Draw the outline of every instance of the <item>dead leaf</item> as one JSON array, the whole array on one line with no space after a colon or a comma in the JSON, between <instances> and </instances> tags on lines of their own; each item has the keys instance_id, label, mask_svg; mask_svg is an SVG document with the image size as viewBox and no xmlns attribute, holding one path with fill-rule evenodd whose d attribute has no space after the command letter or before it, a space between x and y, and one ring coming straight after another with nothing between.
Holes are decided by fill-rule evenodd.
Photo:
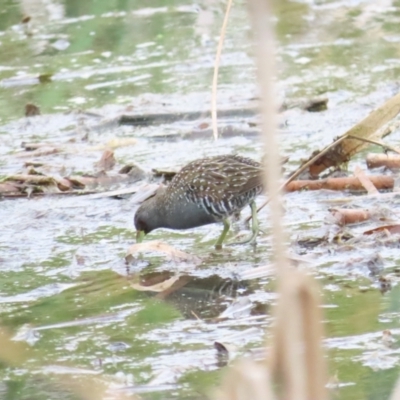
<instances>
[{"instance_id":1,"label":"dead leaf","mask_svg":"<svg viewBox=\"0 0 400 400\"><path fill-rule=\"evenodd\" d=\"M99 145L91 148L91 150L98 150L109 149L113 149L135 145L137 144L137 140L138 139L129 137L127 138L114 138L110 140L105 144Z\"/></svg>"},{"instance_id":2,"label":"dead leaf","mask_svg":"<svg viewBox=\"0 0 400 400\"><path fill-rule=\"evenodd\" d=\"M129 175L132 179L137 181L142 180L147 178L149 174L142 169L138 166L134 164L128 164L130 165L126 165L119 170L118 173L120 174L124 174Z\"/></svg>"},{"instance_id":3,"label":"dead leaf","mask_svg":"<svg viewBox=\"0 0 400 400\"><path fill-rule=\"evenodd\" d=\"M362 233L365 235L370 235L379 232L385 232L385 231L391 234L400 234L400 224L395 224L391 225L388 225L382 226L368 230Z\"/></svg>"},{"instance_id":4,"label":"dead leaf","mask_svg":"<svg viewBox=\"0 0 400 400\"><path fill-rule=\"evenodd\" d=\"M22 142L21 145L22 148L27 151L32 151L36 150L40 148L53 147L57 147L56 145L51 143L45 142Z\"/></svg>"},{"instance_id":5,"label":"dead leaf","mask_svg":"<svg viewBox=\"0 0 400 400\"><path fill-rule=\"evenodd\" d=\"M60 190L64 192L70 190L71 190L74 188L72 182L69 180L65 178L60 178L62 179L57 179L57 185Z\"/></svg>"},{"instance_id":6,"label":"dead leaf","mask_svg":"<svg viewBox=\"0 0 400 400\"><path fill-rule=\"evenodd\" d=\"M24 158L25 157L39 157L59 153L60 151L59 149L51 147L42 147L33 151L18 153L17 152L16 157Z\"/></svg>"},{"instance_id":7,"label":"dead leaf","mask_svg":"<svg viewBox=\"0 0 400 400\"><path fill-rule=\"evenodd\" d=\"M35 175L44 176L46 175L41 172L37 170L33 167L29 167L26 173L29 175Z\"/></svg>"},{"instance_id":8,"label":"dead leaf","mask_svg":"<svg viewBox=\"0 0 400 400\"><path fill-rule=\"evenodd\" d=\"M53 80L52 79L53 74L42 74L38 76L38 79L40 83L49 83Z\"/></svg>"},{"instance_id":9,"label":"dead leaf","mask_svg":"<svg viewBox=\"0 0 400 400\"><path fill-rule=\"evenodd\" d=\"M163 186L164 185L152 184L147 184L142 187L136 193L130 200L131 204L138 204L144 201L148 198L154 195L158 189L159 188Z\"/></svg>"},{"instance_id":10,"label":"dead leaf","mask_svg":"<svg viewBox=\"0 0 400 400\"><path fill-rule=\"evenodd\" d=\"M158 178L162 178L166 181L168 181L172 180L175 175L177 174L178 170L168 170L156 169L152 169L153 176Z\"/></svg>"},{"instance_id":11,"label":"dead leaf","mask_svg":"<svg viewBox=\"0 0 400 400\"><path fill-rule=\"evenodd\" d=\"M229 360L229 352L225 345L221 343L216 341L215 343L214 341L214 348L216 349L217 353L217 366L221 368L227 365Z\"/></svg>"},{"instance_id":12,"label":"dead leaf","mask_svg":"<svg viewBox=\"0 0 400 400\"><path fill-rule=\"evenodd\" d=\"M197 265L201 263L201 259L200 258L177 249L163 242L159 241L150 241L143 243L137 243L129 247L127 254L125 257L126 262L130 263L134 259L137 254L145 252L153 252L160 253L164 254L171 259L178 262L191 262Z\"/></svg>"},{"instance_id":13,"label":"dead leaf","mask_svg":"<svg viewBox=\"0 0 400 400\"><path fill-rule=\"evenodd\" d=\"M110 170L115 166L116 162L113 151L109 149L106 149L103 153L101 158L97 164L97 166L101 169L105 171L109 171Z\"/></svg>"},{"instance_id":14,"label":"dead leaf","mask_svg":"<svg viewBox=\"0 0 400 400\"><path fill-rule=\"evenodd\" d=\"M198 127L198 128L202 130L205 129L209 128L210 124L209 126L209 123L205 122L203 122L199 124Z\"/></svg>"},{"instance_id":15,"label":"dead leaf","mask_svg":"<svg viewBox=\"0 0 400 400\"><path fill-rule=\"evenodd\" d=\"M137 144L137 140L136 138L128 137L126 138L114 138L107 142L106 146L110 148L115 149L121 147L125 147L135 145Z\"/></svg>"},{"instance_id":16,"label":"dead leaf","mask_svg":"<svg viewBox=\"0 0 400 400\"><path fill-rule=\"evenodd\" d=\"M98 186L106 187L118 183L127 182L131 181L131 177L129 175L113 174L109 174L105 173L100 173L95 176L84 175L80 176L76 175L64 178L72 182L74 186L78 186L84 187L89 186L93 187Z\"/></svg>"},{"instance_id":17,"label":"dead leaf","mask_svg":"<svg viewBox=\"0 0 400 400\"><path fill-rule=\"evenodd\" d=\"M28 161L24 163L24 167L35 167L35 168L44 166L45 164L41 162L29 161Z\"/></svg>"},{"instance_id":18,"label":"dead leaf","mask_svg":"<svg viewBox=\"0 0 400 400\"><path fill-rule=\"evenodd\" d=\"M328 99L327 97L316 96L318 97L312 98L286 99L280 107L280 111L284 111L289 109L298 108L306 111L313 112L319 112L327 109Z\"/></svg>"},{"instance_id":19,"label":"dead leaf","mask_svg":"<svg viewBox=\"0 0 400 400\"><path fill-rule=\"evenodd\" d=\"M77 179L74 179L74 177L66 177L59 181L59 182L61 185L61 187L70 187L73 189L83 189L85 188L85 184L79 181L81 180Z\"/></svg>"},{"instance_id":20,"label":"dead leaf","mask_svg":"<svg viewBox=\"0 0 400 400\"><path fill-rule=\"evenodd\" d=\"M25 116L28 117L36 116L41 114L40 109L39 107L31 103L29 103L25 105Z\"/></svg>"},{"instance_id":21,"label":"dead leaf","mask_svg":"<svg viewBox=\"0 0 400 400\"><path fill-rule=\"evenodd\" d=\"M22 192L21 191L19 185L12 182L2 182L4 183L0 183L0 194L4 194L5 193L9 194L13 193L17 194Z\"/></svg>"},{"instance_id":22,"label":"dead leaf","mask_svg":"<svg viewBox=\"0 0 400 400\"><path fill-rule=\"evenodd\" d=\"M26 183L38 185L56 185L56 180L52 177L40 175L39 175L17 174L16 175L12 175L5 178L3 182L15 181L16 182L22 183Z\"/></svg>"},{"instance_id":23,"label":"dead leaf","mask_svg":"<svg viewBox=\"0 0 400 400\"><path fill-rule=\"evenodd\" d=\"M332 215L334 219L334 223L341 226L350 224L359 223L367 220L371 218L372 214L369 210L359 209L331 209L329 210Z\"/></svg>"},{"instance_id":24,"label":"dead leaf","mask_svg":"<svg viewBox=\"0 0 400 400\"><path fill-rule=\"evenodd\" d=\"M392 286L391 280L390 277L380 276L378 282L379 280L379 284L381 293L385 293L390 290L391 290Z\"/></svg>"},{"instance_id":25,"label":"dead leaf","mask_svg":"<svg viewBox=\"0 0 400 400\"><path fill-rule=\"evenodd\" d=\"M393 348L393 344L395 343L395 339L394 339L392 334L390 330L384 330L382 333L382 342L385 347L389 348Z\"/></svg>"},{"instance_id":26,"label":"dead leaf","mask_svg":"<svg viewBox=\"0 0 400 400\"><path fill-rule=\"evenodd\" d=\"M273 276L275 273L275 268L273 264L268 264L270 265L265 265L253 268L246 269L246 270L240 273L239 274L240 280L245 280L258 279L264 277Z\"/></svg>"},{"instance_id":27,"label":"dead leaf","mask_svg":"<svg viewBox=\"0 0 400 400\"><path fill-rule=\"evenodd\" d=\"M180 276L176 275L162 282L152 285L148 286L142 285L139 283L130 283L131 287L136 290L141 291L161 292L164 291L172 286L175 282L179 280Z\"/></svg>"}]
</instances>

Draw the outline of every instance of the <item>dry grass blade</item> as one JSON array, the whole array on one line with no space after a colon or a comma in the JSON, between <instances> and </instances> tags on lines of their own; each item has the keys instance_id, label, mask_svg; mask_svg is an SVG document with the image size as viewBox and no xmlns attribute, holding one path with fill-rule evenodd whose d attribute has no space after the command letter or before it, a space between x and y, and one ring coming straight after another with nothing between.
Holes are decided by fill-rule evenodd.
<instances>
[{"instance_id":1,"label":"dry grass blade","mask_svg":"<svg viewBox=\"0 0 400 400\"><path fill-rule=\"evenodd\" d=\"M400 149L372 139L358 137L353 135L348 135L349 138L351 138L363 141L366 143L373 144L381 147L386 151L392 151L398 154L400 154Z\"/></svg>"},{"instance_id":2,"label":"dry grass blade","mask_svg":"<svg viewBox=\"0 0 400 400\"><path fill-rule=\"evenodd\" d=\"M284 279L281 285L281 295L276 314L276 324L269 363L279 382L283 384L285 394L283 398L293 400L301 400L316 399L323 400L328 398L327 390L325 386L327 381L326 367L321 344L322 335L321 312L318 291L315 283L303 273L293 269Z\"/></svg>"},{"instance_id":3,"label":"dry grass blade","mask_svg":"<svg viewBox=\"0 0 400 400\"><path fill-rule=\"evenodd\" d=\"M225 14L223 24L221 28L221 31L215 60L214 69L212 88L211 114L212 120L213 136L216 141L218 137L217 114L217 91L218 77L219 67L223 44L230 11L232 4L233 0L228 0Z\"/></svg>"},{"instance_id":4,"label":"dry grass blade","mask_svg":"<svg viewBox=\"0 0 400 400\"><path fill-rule=\"evenodd\" d=\"M379 192L371 180L359 166L356 166L354 173L355 175L359 180L362 185L367 191L368 195L374 195L379 194Z\"/></svg>"}]
</instances>

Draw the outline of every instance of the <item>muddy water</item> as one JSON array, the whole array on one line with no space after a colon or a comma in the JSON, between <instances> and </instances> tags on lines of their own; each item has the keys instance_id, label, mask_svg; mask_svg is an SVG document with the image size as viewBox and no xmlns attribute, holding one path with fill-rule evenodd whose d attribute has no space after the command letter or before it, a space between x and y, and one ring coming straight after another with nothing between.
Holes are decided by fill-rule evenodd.
<instances>
[{"instance_id":1,"label":"muddy water","mask_svg":"<svg viewBox=\"0 0 400 400\"><path fill-rule=\"evenodd\" d=\"M221 228L216 225L183 232L156 231L148 239L162 240L198 258L183 262L150 252L127 266L123 256L134 241L133 216L136 206L128 196L122 199L51 195L26 199L0 200L0 321L11 337L33 351L21 364L2 363L0 392L4 398L32 399L77 397L61 383L69 376L80 382L93 375L107 384L112 394L119 390L148 399L181 398L207 398L223 370L213 342L226 344L231 359L248 353L260 357L265 329L271 325L270 311L276 300L271 272L250 279L249 270L268 264L271 252L267 211L261 213L261 225L266 234L259 238L257 247L236 246L217 253L211 247ZM0 177L23 172L27 161L41 162L40 172L56 176L97 173L97 163L104 148L115 142L116 170L129 163L136 163L145 170L177 168L190 160L207 155L235 152L258 159L261 155L256 117L228 116L219 120L223 138L212 142L207 117L149 126L119 126L111 121L120 114L176 113L209 110L213 60L223 9L221 1L207 0L200 4L181 1L35 1L4 2L0 17ZM364 238L360 233L381 223L377 220L348 230L354 237L338 244L327 209L340 205L375 208L387 218L396 219L399 204L394 197L376 200L343 192L292 193L285 196L286 222L292 252L308 259L302 267L315 276L321 285L333 397L341 399L386 399L399 373L398 238ZM290 157L287 172L318 147L328 143L398 90L400 23L397 2L279 1L276 7L280 99L287 100L322 94L329 98L329 110L313 114L294 108L281 114L281 153ZM218 102L220 109L251 108L257 93L246 9L243 2L234 2L222 59ZM48 142L62 149L59 153L33 159L21 156L21 142ZM43 115L22 119L26 103L38 104ZM386 141L397 145L400 135L397 130ZM349 170L364 162L361 156L349 164ZM28 24L19 23L24 15L32 17ZM96 190L121 188L117 185ZM237 231L247 230L238 224Z\"/></svg>"}]
</instances>

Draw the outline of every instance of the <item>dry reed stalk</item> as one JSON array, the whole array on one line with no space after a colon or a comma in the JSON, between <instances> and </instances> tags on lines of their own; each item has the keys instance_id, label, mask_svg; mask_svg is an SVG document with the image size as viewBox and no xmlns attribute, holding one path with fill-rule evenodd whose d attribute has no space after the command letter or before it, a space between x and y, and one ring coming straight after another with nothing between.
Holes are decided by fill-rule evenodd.
<instances>
[{"instance_id":1,"label":"dry reed stalk","mask_svg":"<svg viewBox=\"0 0 400 400\"><path fill-rule=\"evenodd\" d=\"M279 284L278 290L280 298L275 312L276 318L272 343L266 363L260 365L250 361L241 362L231 369L217 397L220 400L264 399L269 400L276 399L273 388L277 389L278 397L287 400L327 400L326 369L321 342L323 334L318 289L313 280L301 272L290 268L286 255L285 236L282 224L281 192L279 188L280 170L277 132L276 107L273 87L274 67L273 36L270 19L271 15L268 0L248 0L249 8L256 47L258 77L261 89L261 110L265 152L265 177L267 190L272 194L270 204L276 270Z\"/></svg>"},{"instance_id":2,"label":"dry reed stalk","mask_svg":"<svg viewBox=\"0 0 400 400\"><path fill-rule=\"evenodd\" d=\"M211 112L212 122L213 136L216 141L218 137L217 114L217 91L218 77L219 67L222 50L223 45L225 37L226 29L229 17L229 15L233 0L228 0L225 14L222 27L221 28L220 36L215 60L212 87Z\"/></svg>"},{"instance_id":3,"label":"dry reed stalk","mask_svg":"<svg viewBox=\"0 0 400 400\"><path fill-rule=\"evenodd\" d=\"M400 377L399 377L394 388L389 400L400 400Z\"/></svg>"},{"instance_id":4,"label":"dry reed stalk","mask_svg":"<svg viewBox=\"0 0 400 400\"><path fill-rule=\"evenodd\" d=\"M281 276L288 270L289 264L285 254L285 237L282 224L282 205L280 182L281 167L277 133L277 116L278 106L275 99L277 98L274 87L273 80L275 73L275 63L274 40L270 19L272 14L269 5L270 1L264 0L249 0L248 2L255 43L257 71L258 79L261 90L261 98L260 107L262 122L262 129L264 141L264 153L265 182L268 193L275 193L270 199L271 216L270 215L273 234L275 261L279 268L276 273Z\"/></svg>"},{"instance_id":5,"label":"dry reed stalk","mask_svg":"<svg viewBox=\"0 0 400 400\"><path fill-rule=\"evenodd\" d=\"M276 398L272 391L271 381L267 371L264 366L253 361L247 360L243 360L232 367L215 396L216 400L275 400Z\"/></svg>"},{"instance_id":6,"label":"dry reed stalk","mask_svg":"<svg viewBox=\"0 0 400 400\"><path fill-rule=\"evenodd\" d=\"M323 330L321 322L322 317L317 286L313 280L300 271L292 270L290 274L286 276L280 286L280 299L276 312L276 325L274 331L274 337L270 352L269 365L281 387L284 394L283 398L293 400L303 400L316 399L323 400L328 398L327 390L325 386L327 379L326 367L321 344L323 335Z\"/></svg>"},{"instance_id":7,"label":"dry reed stalk","mask_svg":"<svg viewBox=\"0 0 400 400\"><path fill-rule=\"evenodd\" d=\"M276 115L277 107L274 101L276 97L273 86L273 79L275 75L273 43L274 39L270 21L271 13L269 2L265 0L249 0L250 13L256 46L258 78L261 89L261 104L262 126L266 159L265 169L266 186L269 193L274 193L270 200L271 218L276 268L279 283L278 290L280 298L276 312L276 325L269 360L269 367L282 385L282 397L288 400L294 400L327 399L326 381L326 369L321 345L322 333L321 319L317 289L312 280L300 272L290 268L285 249L285 236L282 224L281 191L276 189L280 187L280 173Z\"/></svg>"}]
</instances>

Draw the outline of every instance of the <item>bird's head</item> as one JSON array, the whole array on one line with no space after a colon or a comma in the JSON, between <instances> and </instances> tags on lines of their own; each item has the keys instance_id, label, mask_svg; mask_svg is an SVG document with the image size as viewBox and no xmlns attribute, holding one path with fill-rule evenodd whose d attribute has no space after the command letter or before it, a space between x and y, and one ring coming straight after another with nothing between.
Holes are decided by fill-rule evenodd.
<instances>
[{"instance_id":1,"label":"bird's head","mask_svg":"<svg viewBox=\"0 0 400 400\"><path fill-rule=\"evenodd\" d=\"M136 240L139 244L143 240L144 236L156 229L163 226L163 218L159 202L160 196L156 194L149 198L140 205L135 214L134 219L134 223L136 230Z\"/></svg>"}]
</instances>

